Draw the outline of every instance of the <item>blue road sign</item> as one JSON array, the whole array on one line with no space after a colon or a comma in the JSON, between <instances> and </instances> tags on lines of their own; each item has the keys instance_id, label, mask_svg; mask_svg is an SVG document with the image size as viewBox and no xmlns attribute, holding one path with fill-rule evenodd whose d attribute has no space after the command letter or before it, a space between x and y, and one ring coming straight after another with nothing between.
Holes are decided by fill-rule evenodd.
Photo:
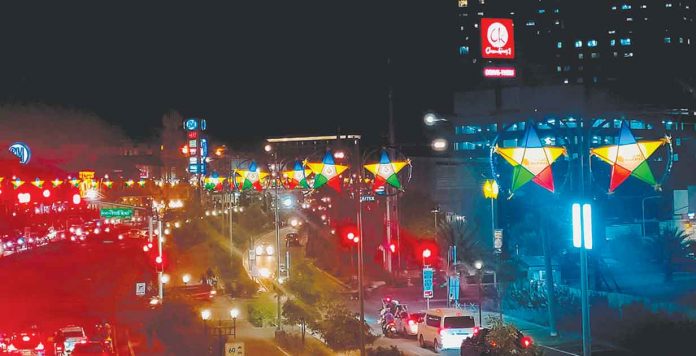
<instances>
[{"instance_id":1,"label":"blue road sign","mask_svg":"<svg viewBox=\"0 0 696 356\"><path fill-rule=\"evenodd\" d=\"M434 272L432 268L424 268L423 271L423 294L424 298L433 298L433 272Z\"/></svg>"},{"instance_id":2,"label":"blue road sign","mask_svg":"<svg viewBox=\"0 0 696 356\"><path fill-rule=\"evenodd\" d=\"M460 282L459 276L451 276L449 277L448 290L448 295L450 300L459 300Z\"/></svg>"}]
</instances>

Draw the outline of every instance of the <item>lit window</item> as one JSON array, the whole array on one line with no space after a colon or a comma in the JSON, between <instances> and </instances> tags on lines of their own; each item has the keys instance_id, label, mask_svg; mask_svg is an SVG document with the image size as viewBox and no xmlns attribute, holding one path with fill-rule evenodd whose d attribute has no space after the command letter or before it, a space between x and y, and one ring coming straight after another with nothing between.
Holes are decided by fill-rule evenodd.
<instances>
[{"instance_id":1,"label":"lit window","mask_svg":"<svg viewBox=\"0 0 696 356\"><path fill-rule=\"evenodd\" d=\"M624 52L624 57L626 58L633 57L633 52L626 52L625 54Z\"/></svg>"},{"instance_id":2,"label":"lit window","mask_svg":"<svg viewBox=\"0 0 696 356\"><path fill-rule=\"evenodd\" d=\"M617 6L612 6L611 9L613 10L617 10Z\"/></svg>"},{"instance_id":3,"label":"lit window","mask_svg":"<svg viewBox=\"0 0 696 356\"><path fill-rule=\"evenodd\" d=\"M673 156L673 161L675 161L675 162L679 160L679 158L678 153L674 153Z\"/></svg>"},{"instance_id":4,"label":"lit window","mask_svg":"<svg viewBox=\"0 0 696 356\"><path fill-rule=\"evenodd\" d=\"M587 46L590 47L596 47L598 43L598 41L596 40L588 40L587 42Z\"/></svg>"},{"instance_id":5,"label":"lit window","mask_svg":"<svg viewBox=\"0 0 696 356\"><path fill-rule=\"evenodd\" d=\"M563 42L559 41L557 43L557 48L560 48L558 49L562 48L562 43Z\"/></svg>"},{"instance_id":6,"label":"lit window","mask_svg":"<svg viewBox=\"0 0 696 356\"><path fill-rule=\"evenodd\" d=\"M620 44L623 46L627 46L631 45L631 39L629 38L624 38L620 39Z\"/></svg>"},{"instance_id":7,"label":"lit window","mask_svg":"<svg viewBox=\"0 0 696 356\"><path fill-rule=\"evenodd\" d=\"M676 143L675 141L676 146L681 146L681 138L676 138Z\"/></svg>"},{"instance_id":8,"label":"lit window","mask_svg":"<svg viewBox=\"0 0 696 356\"><path fill-rule=\"evenodd\" d=\"M684 37L679 37L679 43L682 44L684 43L683 38Z\"/></svg>"},{"instance_id":9,"label":"lit window","mask_svg":"<svg viewBox=\"0 0 696 356\"><path fill-rule=\"evenodd\" d=\"M621 7L622 10L628 10L632 8L633 7L629 4L623 4Z\"/></svg>"},{"instance_id":10,"label":"lit window","mask_svg":"<svg viewBox=\"0 0 696 356\"><path fill-rule=\"evenodd\" d=\"M561 66L557 66L557 72L561 72L562 69Z\"/></svg>"},{"instance_id":11,"label":"lit window","mask_svg":"<svg viewBox=\"0 0 696 356\"><path fill-rule=\"evenodd\" d=\"M554 12L555 13L559 13L559 9L554 9L553 13Z\"/></svg>"},{"instance_id":12,"label":"lit window","mask_svg":"<svg viewBox=\"0 0 696 356\"><path fill-rule=\"evenodd\" d=\"M545 13L545 9L538 9L538 13L540 14L544 14Z\"/></svg>"},{"instance_id":13,"label":"lit window","mask_svg":"<svg viewBox=\"0 0 696 356\"><path fill-rule=\"evenodd\" d=\"M611 39L610 42L610 46L614 46L616 45L616 41L615 39Z\"/></svg>"},{"instance_id":14,"label":"lit window","mask_svg":"<svg viewBox=\"0 0 696 356\"><path fill-rule=\"evenodd\" d=\"M583 53L579 53L578 55L578 59L584 59L584 54Z\"/></svg>"},{"instance_id":15,"label":"lit window","mask_svg":"<svg viewBox=\"0 0 696 356\"><path fill-rule=\"evenodd\" d=\"M599 53L593 52L591 54L591 58L595 59L600 57Z\"/></svg>"},{"instance_id":16,"label":"lit window","mask_svg":"<svg viewBox=\"0 0 696 356\"><path fill-rule=\"evenodd\" d=\"M614 30L610 30L609 29L608 34L615 34L616 31Z\"/></svg>"},{"instance_id":17,"label":"lit window","mask_svg":"<svg viewBox=\"0 0 696 356\"><path fill-rule=\"evenodd\" d=\"M458 1L458 5L461 9L463 7L467 7L468 5L468 0L460 0Z\"/></svg>"},{"instance_id":18,"label":"lit window","mask_svg":"<svg viewBox=\"0 0 696 356\"><path fill-rule=\"evenodd\" d=\"M664 43L666 44L670 44L671 42L671 37L665 37L664 39Z\"/></svg>"},{"instance_id":19,"label":"lit window","mask_svg":"<svg viewBox=\"0 0 696 356\"><path fill-rule=\"evenodd\" d=\"M568 79L564 79L564 84L568 84L569 82L569 80Z\"/></svg>"},{"instance_id":20,"label":"lit window","mask_svg":"<svg viewBox=\"0 0 696 356\"><path fill-rule=\"evenodd\" d=\"M577 48L581 48L582 46L582 42L581 40L577 40L576 42L575 40L575 47Z\"/></svg>"},{"instance_id":21,"label":"lit window","mask_svg":"<svg viewBox=\"0 0 696 356\"><path fill-rule=\"evenodd\" d=\"M535 26L535 21L531 20L526 22L526 26Z\"/></svg>"},{"instance_id":22,"label":"lit window","mask_svg":"<svg viewBox=\"0 0 696 356\"><path fill-rule=\"evenodd\" d=\"M462 55L468 55L469 53L469 47L467 46L460 46L459 50L459 54Z\"/></svg>"}]
</instances>

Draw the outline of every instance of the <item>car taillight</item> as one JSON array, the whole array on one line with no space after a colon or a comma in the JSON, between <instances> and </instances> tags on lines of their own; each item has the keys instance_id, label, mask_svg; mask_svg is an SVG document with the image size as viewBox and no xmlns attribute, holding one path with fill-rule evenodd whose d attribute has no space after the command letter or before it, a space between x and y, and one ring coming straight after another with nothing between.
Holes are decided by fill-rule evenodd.
<instances>
[{"instance_id":1,"label":"car taillight","mask_svg":"<svg viewBox=\"0 0 696 356\"><path fill-rule=\"evenodd\" d=\"M478 334L479 330L479 327L474 327L473 331L474 335Z\"/></svg>"},{"instance_id":2,"label":"car taillight","mask_svg":"<svg viewBox=\"0 0 696 356\"><path fill-rule=\"evenodd\" d=\"M35 349L35 350L39 351L44 350L44 345L41 343L39 343Z\"/></svg>"},{"instance_id":3,"label":"car taillight","mask_svg":"<svg viewBox=\"0 0 696 356\"><path fill-rule=\"evenodd\" d=\"M81 342L79 343L83 344L87 343L87 340L83 339L79 341Z\"/></svg>"},{"instance_id":4,"label":"car taillight","mask_svg":"<svg viewBox=\"0 0 696 356\"><path fill-rule=\"evenodd\" d=\"M521 344L523 348L528 348L533 342L533 341L530 336L526 336L521 339Z\"/></svg>"},{"instance_id":5,"label":"car taillight","mask_svg":"<svg viewBox=\"0 0 696 356\"><path fill-rule=\"evenodd\" d=\"M414 320L410 319L409 318L408 323L411 327L412 326L416 324Z\"/></svg>"},{"instance_id":6,"label":"car taillight","mask_svg":"<svg viewBox=\"0 0 696 356\"><path fill-rule=\"evenodd\" d=\"M13 344L9 344L11 345L8 345L7 350L10 351L17 351L17 349Z\"/></svg>"},{"instance_id":7,"label":"car taillight","mask_svg":"<svg viewBox=\"0 0 696 356\"><path fill-rule=\"evenodd\" d=\"M26 335L22 337L22 341L27 342L31 339L30 338L28 335Z\"/></svg>"}]
</instances>

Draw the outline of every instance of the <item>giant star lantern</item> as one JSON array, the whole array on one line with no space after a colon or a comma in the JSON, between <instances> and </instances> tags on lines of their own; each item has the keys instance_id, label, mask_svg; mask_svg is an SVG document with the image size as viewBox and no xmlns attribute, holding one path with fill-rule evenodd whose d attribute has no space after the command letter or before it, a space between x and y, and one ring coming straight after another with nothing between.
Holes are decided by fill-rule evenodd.
<instances>
[{"instance_id":1,"label":"giant star lantern","mask_svg":"<svg viewBox=\"0 0 696 356\"><path fill-rule=\"evenodd\" d=\"M298 160L295 162L291 171L284 171L283 175L288 181L288 189L294 189L298 186L302 188L309 189L310 187L307 181L307 177L308 173L311 173L311 169L309 172L305 167L306 163Z\"/></svg>"},{"instance_id":2,"label":"giant star lantern","mask_svg":"<svg viewBox=\"0 0 696 356\"><path fill-rule=\"evenodd\" d=\"M267 177L268 173L262 172L259 170L255 161L251 161L247 170L241 170L237 171L241 177L239 186L241 190L247 190L253 188L258 191L262 191L263 189L261 182Z\"/></svg>"},{"instance_id":3,"label":"giant star lantern","mask_svg":"<svg viewBox=\"0 0 696 356\"><path fill-rule=\"evenodd\" d=\"M210 177L206 177L205 180L204 188L211 191L222 191L223 187L224 178L220 178L218 174L215 171Z\"/></svg>"},{"instance_id":4,"label":"giant star lantern","mask_svg":"<svg viewBox=\"0 0 696 356\"><path fill-rule=\"evenodd\" d=\"M315 175L313 188L316 189L324 185L328 185L337 191L340 191L340 182L339 175L349 167L344 165L336 165L331 151L327 151L322 161L317 163L308 163L309 167Z\"/></svg>"},{"instance_id":5,"label":"giant star lantern","mask_svg":"<svg viewBox=\"0 0 696 356\"><path fill-rule=\"evenodd\" d=\"M609 190L611 193L630 176L637 178L657 188L656 181L648 164L647 159L660 147L669 141L668 139L636 141L636 140L626 121L623 121L615 145L605 146L591 149L591 154L596 156L605 162L612 166Z\"/></svg>"},{"instance_id":6,"label":"giant star lantern","mask_svg":"<svg viewBox=\"0 0 696 356\"><path fill-rule=\"evenodd\" d=\"M386 150L382 150L379 162L372 164L367 164L364 166L367 170L375 175L375 179L373 185L373 189L378 189L382 187L386 184L388 184L398 189L402 187L397 175L406 165L410 164L410 161L391 161Z\"/></svg>"},{"instance_id":7,"label":"giant star lantern","mask_svg":"<svg viewBox=\"0 0 696 356\"><path fill-rule=\"evenodd\" d=\"M531 180L540 186L554 193L554 183L552 171L552 165L557 159L560 156L566 152L565 148L553 146L542 146L541 142L534 128L532 123L529 123L523 138L523 146L519 147L503 148L495 146L495 152L502 156L505 160L513 166L511 189L512 193Z\"/></svg>"}]
</instances>

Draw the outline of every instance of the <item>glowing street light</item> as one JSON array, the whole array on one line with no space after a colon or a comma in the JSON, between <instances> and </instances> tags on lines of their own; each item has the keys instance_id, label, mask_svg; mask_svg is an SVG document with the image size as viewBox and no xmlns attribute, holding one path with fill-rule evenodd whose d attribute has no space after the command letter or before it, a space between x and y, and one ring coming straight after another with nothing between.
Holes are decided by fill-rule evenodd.
<instances>
[{"instance_id":1,"label":"glowing street light","mask_svg":"<svg viewBox=\"0 0 696 356\"><path fill-rule=\"evenodd\" d=\"M164 284L167 284L170 280L170 278L168 274L162 274L161 278L161 282Z\"/></svg>"},{"instance_id":2,"label":"glowing street light","mask_svg":"<svg viewBox=\"0 0 696 356\"><path fill-rule=\"evenodd\" d=\"M446 139L442 138L437 138L432 141L431 146L434 151L441 152L447 150L448 146L448 142Z\"/></svg>"},{"instance_id":3,"label":"glowing street light","mask_svg":"<svg viewBox=\"0 0 696 356\"><path fill-rule=\"evenodd\" d=\"M230 316L234 319L235 319L239 316L240 312L238 308L234 308L230 310Z\"/></svg>"},{"instance_id":4,"label":"glowing street light","mask_svg":"<svg viewBox=\"0 0 696 356\"><path fill-rule=\"evenodd\" d=\"M210 310L206 309L201 311L201 319L205 321L210 320L211 314Z\"/></svg>"},{"instance_id":5,"label":"glowing street light","mask_svg":"<svg viewBox=\"0 0 696 356\"><path fill-rule=\"evenodd\" d=\"M187 285L191 280L191 275L189 274L185 274L182 276L182 280L185 285Z\"/></svg>"}]
</instances>

